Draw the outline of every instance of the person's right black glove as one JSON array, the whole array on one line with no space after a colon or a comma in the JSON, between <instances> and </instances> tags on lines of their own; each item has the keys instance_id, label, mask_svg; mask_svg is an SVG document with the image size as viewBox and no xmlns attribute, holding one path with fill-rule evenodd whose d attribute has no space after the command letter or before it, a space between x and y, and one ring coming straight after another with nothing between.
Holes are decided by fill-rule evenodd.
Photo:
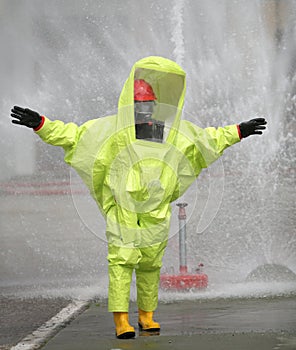
<instances>
[{"instance_id":1,"label":"person's right black glove","mask_svg":"<svg viewBox=\"0 0 296 350\"><path fill-rule=\"evenodd\" d=\"M266 129L265 125L267 124L265 118L256 118L245 122L240 123L239 126L242 138L245 138L251 135L258 135L262 134L262 130Z\"/></svg>"},{"instance_id":2,"label":"person's right black glove","mask_svg":"<svg viewBox=\"0 0 296 350\"><path fill-rule=\"evenodd\" d=\"M23 108L15 105L11 111L11 117L16 119L12 119L12 123L26 126L30 128L37 128L40 124L42 120L42 119L38 112L33 111L27 108Z\"/></svg>"}]
</instances>

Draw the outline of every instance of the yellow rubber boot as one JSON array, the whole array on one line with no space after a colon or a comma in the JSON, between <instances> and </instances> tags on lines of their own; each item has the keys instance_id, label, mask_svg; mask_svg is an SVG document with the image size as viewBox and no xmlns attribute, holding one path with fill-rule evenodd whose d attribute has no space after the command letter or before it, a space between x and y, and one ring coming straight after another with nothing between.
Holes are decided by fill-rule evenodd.
<instances>
[{"instance_id":1,"label":"yellow rubber boot","mask_svg":"<svg viewBox=\"0 0 296 350\"><path fill-rule=\"evenodd\" d=\"M134 338L135 336L135 330L129 323L128 313L126 312L113 312L115 326L116 328L116 337L120 339L127 339Z\"/></svg>"},{"instance_id":2,"label":"yellow rubber boot","mask_svg":"<svg viewBox=\"0 0 296 350\"><path fill-rule=\"evenodd\" d=\"M160 330L160 324L154 321L153 318L153 311L147 312L140 309L139 310L139 318L138 322L140 331L153 332L159 332Z\"/></svg>"}]
</instances>

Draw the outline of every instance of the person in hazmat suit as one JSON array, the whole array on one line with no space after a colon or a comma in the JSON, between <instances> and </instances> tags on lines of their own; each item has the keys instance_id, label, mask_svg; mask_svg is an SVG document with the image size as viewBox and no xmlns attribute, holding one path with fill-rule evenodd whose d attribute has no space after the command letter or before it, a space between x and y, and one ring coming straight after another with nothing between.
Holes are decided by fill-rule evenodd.
<instances>
[{"instance_id":1,"label":"person in hazmat suit","mask_svg":"<svg viewBox=\"0 0 296 350\"><path fill-rule=\"evenodd\" d=\"M203 129L186 120L181 120L181 114L184 101L186 86L185 73L178 64L168 59L154 56L141 59L135 63L123 87L119 100L117 114L88 121L80 126L73 123L66 124L59 120L52 121L36 112L29 109L15 106L12 110L13 123L33 128L43 141L54 146L61 146L65 152L64 160L77 171L90 191L106 221L106 236L108 240L108 271L109 275L108 310L113 312L117 338L131 338L135 336L135 328L130 325L128 315L131 283L134 270L136 275L137 301L139 316L138 320L140 329L148 332L159 332L161 326L153 320L153 313L157 307L159 281L163 255L167 244L171 212L171 203L181 196L197 177L201 171L220 157L226 148L253 134L262 134L266 122L264 118L257 118L240 124L216 128L210 127Z\"/></svg>"}]
</instances>

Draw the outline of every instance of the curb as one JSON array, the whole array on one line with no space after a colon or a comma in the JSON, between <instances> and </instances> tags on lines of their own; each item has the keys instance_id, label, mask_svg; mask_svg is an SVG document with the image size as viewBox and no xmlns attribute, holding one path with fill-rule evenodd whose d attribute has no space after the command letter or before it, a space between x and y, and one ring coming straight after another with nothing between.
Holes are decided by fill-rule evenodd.
<instances>
[{"instance_id":1,"label":"curb","mask_svg":"<svg viewBox=\"0 0 296 350\"><path fill-rule=\"evenodd\" d=\"M37 329L28 335L24 338L17 344L9 350L35 350L39 349L51 338L80 314L87 309L89 305L89 301L73 301L64 308L57 314Z\"/></svg>"}]
</instances>

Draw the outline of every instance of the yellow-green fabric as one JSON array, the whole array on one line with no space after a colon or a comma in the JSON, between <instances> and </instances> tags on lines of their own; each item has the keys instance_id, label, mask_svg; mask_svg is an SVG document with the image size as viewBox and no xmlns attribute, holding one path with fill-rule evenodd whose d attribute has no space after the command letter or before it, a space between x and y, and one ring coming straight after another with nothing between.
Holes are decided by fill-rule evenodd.
<instances>
[{"instance_id":1,"label":"yellow-green fabric","mask_svg":"<svg viewBox=\"0 0 296 350\"><path fill-rule=\"evenodd\" d=\"M157 289L161 260L168 236L171 212L171 203L183 194L197 177L201 171L221 156L226 148L240 141L236 124L219 128L200 128L189 121L181 120L181 116L186 88L186 74L176 63L164 58L152 56L142 59L134 65L120 95L117 115L91 120L78 127L75 123L64 124L60 121L51 121L46 118L43 127L36 132L44 141L52 145L64 147L65 161L75 169L84 181L106 220L106 233L109 249L108 259L109 263L109 311L127 311L129 296L129 288L133 269L136 270L138 281L138 299L142 310L153 311L157 302ZM152 87L157 97L157 118L163 118L166 124L164 143L159 143L136 139L134 114L133 88L135 79L145 79ZM151 251L151 258L145 251ZM147 255L147 263L142 262ZM144 290L149 291L144 297ZM147 269L150 263L153 268Z\"/></svg>"},{"instance_id":2,"label":"yellow-green fabric","mask_svg":"<svg viewBox=\"0 0 296 350\"><path fill-rule=\"evenodd\" d=\"M109 290L108 311L127 312L129 307L130 287L133 271L136 273L137 300L138 307L146 311L152 311L156 309L158 300L158 289L160 270L162 263L162 259L167 242L165 241L152 246L143 248L130 248L114 246L109 244L108 254Z\"/></svg>"}]
</instances>

